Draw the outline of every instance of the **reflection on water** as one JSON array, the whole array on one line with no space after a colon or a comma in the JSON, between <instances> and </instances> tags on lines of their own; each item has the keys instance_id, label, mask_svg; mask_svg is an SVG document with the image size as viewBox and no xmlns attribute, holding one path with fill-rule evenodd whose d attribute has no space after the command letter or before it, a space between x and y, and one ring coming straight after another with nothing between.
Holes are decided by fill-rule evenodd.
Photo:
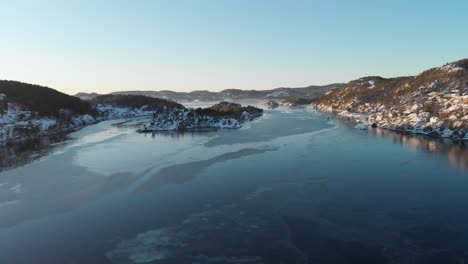
<instances>
[{"instance_id":1,"label":"reflection on water","mask_svg":"<svg viewBox=\"0 0 468 264\"><path fill-rule=\"evenodd\" d=\"M431 154L447 156L451 164L460 168L463 170L468 170L468 148L466 142L460 141L454 141L450 139L436 138L432 138L419 135L410 135L382 129L369 129L368 131L369 135L380 137L391 137L394 143L400 144L413 150L418 151L423 151Z\"/></svg>"},{"instance_id":2,"label":"reflection on water","mask_svg":"<svg viewBox=\"0 0 468 264\"><path fill-rule=\"evenodd\" d=\"M217 131L215 130L202 130L198 131L162 131L143 133L143 134L146 138L150 135L153 139L163 137L168 137L172 139L179 140L184 138L185 137L204 136L209 137L214 135Z\"/></svg>"},{"instance_id":3,"label":"reflection on water","mask_svg":"<svg viewBox=\"0 0 468 264\"><path fill-rule=\"evenodd\" d=\"M65 137L45 137L29 142L4 146L0 146L0 172L3 170L12 168L26 164L34 161L45 155L49 154L52 150L50 147L58 142L65 140Z\"/></svg>"},{"instance_id":4,"label":"reflection on water","mask_svg":"<svg viewBox=\"0 0 468 264\"><path fill-rule=\"evenodd\" d=\"M281 137L299 135L332 128L333 126L327 123L323 117L315 112L289 112L265 111L261 119L246 124L246 127L238 130L226 130L220 131L219 136L212 139L205 143L205 146L211 148L226 145L245 143L267 142ZM277 128L281 125L281 129Z\"/></svg>"}]
</instances>

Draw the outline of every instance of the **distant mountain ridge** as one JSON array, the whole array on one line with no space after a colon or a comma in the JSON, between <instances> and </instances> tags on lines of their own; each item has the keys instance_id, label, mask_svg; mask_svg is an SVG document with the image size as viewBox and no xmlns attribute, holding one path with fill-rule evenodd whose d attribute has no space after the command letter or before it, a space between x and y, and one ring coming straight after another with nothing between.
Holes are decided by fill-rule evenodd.
<instances>
[{"instance_id":1,"label":"distant mountain ridge","mask_svg":"<svg viewBox=\"0 0 468 264\"><path fill-rule=\"evenodd\" d=\"M252 90L228 89L218 92L214 92L201 90L189 92L176 92L167 90L157 91L124 91L114 92L110 94L141 95L178 101L192 101L196 100L203 101L238 100L245 99L277 99L300 98L315 99L329 91L343 87L346 84L340 83L336 83L332 84L319 86L312 86L296 88L279 88L267 90ZM74 96L84 100L89 100L99 95L95 93L79 93Z\"/></svg>"},{"instance_id":2,"label":"distant mountain ridge","mask_svg":"<svg viewBox=\"0 0 468 264\"><path fill-rule=\"evenodd\" d=\"M140 95L133 95L111 94L106 95L100 95L88 101L93 105L99 105L97 104L106 105L111 105L116 107L139 108L145 106L149 110L159 110L164 107L171 108L177 108L184 109L184 106L173 101L158 98L154 98L146 96Z\"/></svg>"}]
</instances>

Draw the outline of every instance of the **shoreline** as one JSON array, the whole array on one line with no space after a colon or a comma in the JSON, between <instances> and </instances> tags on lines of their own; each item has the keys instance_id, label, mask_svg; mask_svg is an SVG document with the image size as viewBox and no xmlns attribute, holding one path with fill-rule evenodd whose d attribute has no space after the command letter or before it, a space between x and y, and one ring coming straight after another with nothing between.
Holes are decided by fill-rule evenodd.
<instances>
[{"instance_id":1,"label":"shoreline","mask_svg":"<svg viewBox=\"0 0 468 264\"><path fill-rule=\"evenodd\" d=\"M0 148L6 148L11 147L17 145L25 145L37 142L43 139L50 138L62 138L65 140L58 140L53 143L57 143L66 140L67 136L72 133L78 131L82 129L102 122L116 120L129 120L139 118L149 117L152 115L135 115L133 116L114 116L107 118L100 117L94 118L94 122L83 124L76 126L72 126L65 129L57 129L48 133L41 134L40 132L34 135L31 135L25 138L20 138L10 139L7 141L0 141Z\"/></svg>"},{"instance_id":2,"label":"shoreline","mask_svg":"<svg viewBox=\"0 0 468 264\"><path fill-rule=\"evenodd\" d=\"M425 137L429 138L440 139L449 139L453 142L468 142L468 132L465 132L464 137L455 136L455 132L450 129L442 129L438 127L429 131L425 131L424 132L425 128L418 127L415 125L411 125L405 124L393 126L386 126L388 125L381 126L374 122L370 123L367 119L372 114L364 113L359 113L349 112L345 110L339 111L334 110L330 110L325 106L316 106L315 108L318 112L331 115L340 119L345 120L351 121L355 129L366 130L370 128L378 128L395 132L408 135L416 135Z\"/></svg>"}]
</instances>

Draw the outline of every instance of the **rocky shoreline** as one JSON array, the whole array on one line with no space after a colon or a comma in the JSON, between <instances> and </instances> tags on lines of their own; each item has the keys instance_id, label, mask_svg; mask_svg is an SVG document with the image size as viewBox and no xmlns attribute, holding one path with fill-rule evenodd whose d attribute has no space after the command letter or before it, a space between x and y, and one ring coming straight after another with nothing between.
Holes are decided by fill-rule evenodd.
<instances>
[{"instance_id":1,"label":"rocky shoreline","mask_svg":"<svg viewBox=\"0 0 468 264\"><path fill-rule=\"evenodd\" d=\"M453 130L442 126L436 126L438 124L423 126L419 123L410 124L406 123L399 123L397 119L381 119L382 114L376 113L358 113L350 112L345 110L341 111L337 111L333 110L329 107L323 105L319 105L315 108L321 112L331 114L336 117L351 121L356 129L365 130L369 128L380 128L406 134L421 135L436 138L449 138L456 141L468 141L468 130L460 129Z\"/></svg>"},{"instance_id":2,"label":"rocky shoreline","mask_svg":"<svg viewBox=\"0 0 468 264\"><path fill-rule=\"evenodd\" d=\"M318 100L316 106L318 110L353 120L359 129L365 129L369 127L378 127L404 133L424 135L437 138L447 138L466 141L468 136L468 58L424 71L420 75L390 78L384 78L376 76L365 77L349 82L345 87L327 93Z\"/></svg>"},{"instance_id":3,"label":"rocky shoreline","mask_svg":"<svg viewBox=\"0 0 468 264\"><path fill-rule=\"evenodd\" d=\"M96 124L102 121L127 118L134 118L146 116L150 116L153 112L138 108L133 108L117 107L109 105L97 105L96 109L100 115L94 117L88 114L84 115L72 115L61 118L51 117L37 117L34 112L22 110L22 108L11 103L1 116L0 114L0 147L15 144L25 144L36 141L42 138L51 137L63 137L70 133L78 130L90 125Z\"/></svg>"}]
</instances>

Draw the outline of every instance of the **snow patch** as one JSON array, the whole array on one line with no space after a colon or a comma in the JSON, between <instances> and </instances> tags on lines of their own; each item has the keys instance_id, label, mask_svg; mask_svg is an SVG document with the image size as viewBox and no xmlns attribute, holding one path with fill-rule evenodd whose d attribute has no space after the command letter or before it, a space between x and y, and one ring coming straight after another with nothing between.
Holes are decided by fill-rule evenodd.
<instances>
[{"instance_id":1,"label":"snow patch","mask_svg":"<svg viewBox=\"0 0 468 264\"><path fill-rule=\"evenodd\" d=\"M462 67L458 66L454 64L448 64L446 65L441 67L438 69L446 71L450 73L454 73L466 70Z\"/></svg>"}]
</instances>

